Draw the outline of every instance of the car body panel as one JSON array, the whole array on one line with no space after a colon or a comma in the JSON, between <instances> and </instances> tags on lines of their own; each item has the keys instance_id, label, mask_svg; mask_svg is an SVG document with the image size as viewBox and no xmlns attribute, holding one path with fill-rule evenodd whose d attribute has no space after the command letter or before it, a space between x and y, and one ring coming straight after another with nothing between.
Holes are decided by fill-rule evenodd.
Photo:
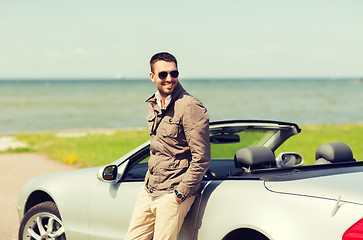
<instances>
[{"instance_id":1,"label":"car body panel","mask_svg":"<svg viewBox=\"0 0 363 240\"><path fill-rule=\"evenodd\" d=\"M338 201L296 195L284 194L266 191L263 181L244 180L242 181L228 181L212 182L205 191L205 197L209 200L204 202L200 225L198 232L198 239L221 239L229 232L235 229L242 228L251 228L259 231L271 239L286 240L327 239L331 240L340 239L345 230L361 218L362 214L363 206L356 206L352 204L345 203L339 206L341 209L332 218L331 214ZM300 185L294 181L290 181L291 186ZM329 232L321 231L322 228L329 229Z\"/></svg>"},{"instance_id":2,"label":"car body panel","mask_svg":"<svg viewBox=\"0 0 363 240\"><path fill-rule=\"evenodd\" d=\"M88 200L90 193L90 189L93 189L95 185L100 182L97 178L97 173L100 167L91 168L65 172L59 172L40 176L32 179L24 185L18 204L19 214L20 219L22 218L27 200L31 193L37 191L45 191L55 202L61 215L61 217L67 230L67 237L70 239L88 239L88 216L87 212ZM35 189L34 186L38 186Z\"/></svg>"},{"instance_id":3,"label":"car body panel","mask_svg":"<svg viewBox=\"0 0 363 240\"><path fill-rule=\"evenodd\" d=\"M290 181L279 182L271 181L272 182L266 181L266 187L270 190L279 193L285 193L302 195L307 196L324 198L329 199L337 199L341 196L341 201L344 201L359 204L363 204L363 185L359 184L363 178L363 172L358 172L354 173L349 173L318 177L296 180L293 185Z\"/></svg>"},{"instance_id":4,"label":"car body panel","mask_svg":"<svg viewBox=\"0 0 363 240\"><path fill-rule=\"evenodd\" d=\"M90 240L95 240L102 239L109 240L122 239L125 237L127 230L138 194L143 187L143 182L124 182L115 184L111 184L100 182L93 190L89 199L89 203L88 207Z\"/></svg>"}]
</instances>

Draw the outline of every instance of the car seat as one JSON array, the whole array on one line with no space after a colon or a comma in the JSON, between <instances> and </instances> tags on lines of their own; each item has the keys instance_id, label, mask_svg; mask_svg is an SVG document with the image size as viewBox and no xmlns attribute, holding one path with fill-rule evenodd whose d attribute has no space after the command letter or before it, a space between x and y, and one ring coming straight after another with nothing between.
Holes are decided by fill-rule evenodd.
<instances>
[{"instance_id":1,"label":"car seat","mask_svg":"<svg viewBox=\"0 0 363 240\"><path fill-rule=\"evenodd\" d=\"M276 162L274 153L268 148L263 146L259 146L257 147L249 147L243 148L237 151L234 157L234 163L236 168L244 168L249 170L258 169L263 169L267 168L276 167Z\"/></svg>"},{"instance_id":2,"label":"car seat","mask_svg":"<svg viewBox=\"0 0 363 240\"><path fill-rule=\"evenodd\" d=\"M342 142L335 142L333 143L327 143L320 146L318 148L316 151L315 156L316 161L315 161L314 165L321 164L327 164L341 162L348 162L357 161L353 158L353 154L350 148L346 143Z\"/></svg>"}]
</instances>

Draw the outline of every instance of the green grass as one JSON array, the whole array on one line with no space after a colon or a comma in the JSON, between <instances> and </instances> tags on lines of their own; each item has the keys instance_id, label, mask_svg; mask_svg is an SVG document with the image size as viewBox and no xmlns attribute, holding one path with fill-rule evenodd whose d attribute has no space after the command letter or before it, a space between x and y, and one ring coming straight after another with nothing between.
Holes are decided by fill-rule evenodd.
<instances>
[{"instance_id":1,"label":"green grass","mask_svg":"<svg viewBox=\"0 0 363 240\"><path fill-rule=\"evenodd\" d=\"M276 153L276 155L281 152L288 151L297 152L301 154L304 158L305 165L311 165L315 160L315 152L317 148L321 145L325 143L334 142L344 142L349 145L352 150L354 158L358 160L363 160L363 124L343 124L339 125L317 125L301 126L302 130L300 134L292 137L288 140L280 147Z\"/></svg>"},{"instance_id":2,"label":"green grass","mask_svg":"<svg viewBox=\"0 0 363 240\"><path fill-rule=\"evenodd\" d=\"M9 150L6 152L38 152L47 154L49 158L69 164L76 164L82 167L96 166L109 164L134 148L148 140L149 138L146 128L139 130L116 130L109 134L102 134L102 131L97 132L81 131L84 135L77 137L58 137L58 132L32 133L24 133L16 135L17 140L28 144L28 148ZM351 147L354 157L358 160L363 160L363 149L362 145L363 139L363 124L344 124L340 125L316 125L302 126L302 132L296 136L291 138L278 149L276 155L281 152L297 152L303 155L306 164L312 164L315 159L315 150L322 144L330 142L345 142Z\"/></svg>"},{"instance_id":3,"label":"green grass","mask_svg":"<svg viewBox=\"0 0 363 240\"><path fill-rule=\"evenodd\" d=\"M149 138L146 128L143 130L116 130L113 134L91 133L87 133L86 136L76 137L57 137L57 133L46 133L18 134L17 139L28 144L29 148L34 152L46 153L50 159L52 159L70 164L76 164L82 167L88 167L108 164L114 161L126 153L148 140ZM28 148L26 152L30 152Z\"/></svg>"}]
</instances>

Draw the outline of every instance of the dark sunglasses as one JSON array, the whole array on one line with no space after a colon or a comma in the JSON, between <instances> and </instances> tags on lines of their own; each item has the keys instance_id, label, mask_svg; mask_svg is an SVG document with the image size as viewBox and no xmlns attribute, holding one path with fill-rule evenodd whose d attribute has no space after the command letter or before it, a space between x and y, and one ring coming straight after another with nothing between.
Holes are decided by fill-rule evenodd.
<instances>
[{"instance_id":1,"label":"dark sunglasses","mask_svg":"<svg viewBox=\"0 0 363 240\"><path fill-rule=\"evenodd\" d=\"M161 79L165 79L169 73L171 77L173 78L177 78L179 76L179 72L176 70L174 70L172 71L168 73L169 72L163 71L158 73L158 77Z\"/></svg>"}]
</instances>

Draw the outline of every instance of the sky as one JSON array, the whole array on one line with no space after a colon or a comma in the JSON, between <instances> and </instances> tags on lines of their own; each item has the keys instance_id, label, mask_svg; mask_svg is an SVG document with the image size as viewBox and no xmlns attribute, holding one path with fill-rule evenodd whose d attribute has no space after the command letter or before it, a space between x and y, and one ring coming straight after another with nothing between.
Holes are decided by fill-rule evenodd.
<instances>
[{"instance_id":1,"label":"sky","mask_svg":"<svg viewBox=\"0 0 363 240\"><path fill-rule=\"evenodd\" d=\"M181 78L237 78L324 77L334 78L347 77L363 77L363 0L357 0L212 0L154 1L146 0L27 0L0 0L0 79L35 78L113 78L121 76L125 78L147 78L149 71L149 60L154 53L167 51L177 56Z\"/></svg>"}]
</instances>

